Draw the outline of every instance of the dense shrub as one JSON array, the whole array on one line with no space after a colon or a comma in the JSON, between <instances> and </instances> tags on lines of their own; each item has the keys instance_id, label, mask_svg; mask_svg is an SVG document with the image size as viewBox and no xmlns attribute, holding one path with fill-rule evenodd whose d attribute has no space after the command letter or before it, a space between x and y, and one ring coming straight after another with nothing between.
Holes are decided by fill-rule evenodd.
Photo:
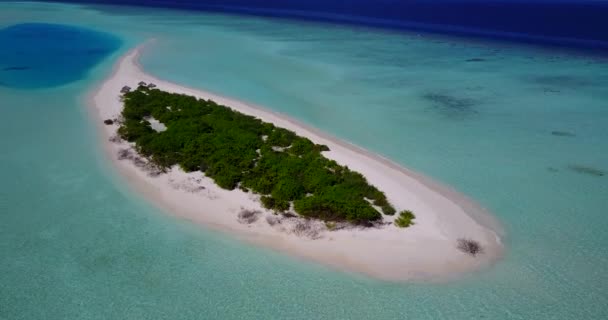
<instances>
[{"instance_id":1,"label":"dense shrub","mask_svg":"<svg viewBox=\"0 0 608 320\"><path fill-rule=\"evenodd\" d=\"M390 205L391 204L386 204L381 207L382 210L385 215L389 215L391 216L395 214L396 212L395 208Z\"/></svg>"},{"instance_id":2,"label":"dense shrub","mask_svg":"<svg viewBox=\"0 0 608 320\"><path fill-rule=\"evenodd\" d=\"M320 152L330 150L327 146L315 144L306 138L297 136L294 132L263 122L259 119L239 113L209 100L198 99L191 96L170 93L140 85L136 90L125 92L122 98L124 105L121 125L118 132L122 139L135 143L138 152L159 167L165 169L177 164L185 171L202 171L220 187L231 190L237 187L262 195L261 200L264 207L279 212L288 211L293 201L295 211L301 215L329 221L345 221L365 225L372 221L381 219L381 214L373 208L369 201L382 208L383 214L392 215L395 211L383 193L366 181L365 177L324 157ZM145 117L152 117L165 124L167 130L158 133L151 128Z\"/></svg>"},{"instance_id":3,"label":"dense shrub","mask_svg":"<svg viewBox=\"0 0 608 320\"><path fill-rule=\"evenodd\" d=\"M267 209L273 209L275 204L275 202L273 198L268 196L262 196L260 199L261 202L263 207Z\"/></svg>"}]
</instances>

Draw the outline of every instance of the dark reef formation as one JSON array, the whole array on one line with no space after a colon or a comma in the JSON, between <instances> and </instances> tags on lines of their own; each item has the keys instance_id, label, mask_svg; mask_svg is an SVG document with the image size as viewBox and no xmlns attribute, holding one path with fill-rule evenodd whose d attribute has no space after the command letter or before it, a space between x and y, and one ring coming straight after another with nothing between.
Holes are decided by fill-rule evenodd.
<instances>
[{"instance_id":1,"label":"dark reef formation","mask_svg":"<svg viewBox=\"0 0 608 320\"><path fill-rule=\"evenodd\" d=\"M463 118L479 113L475 108L478 102L469 98L463 98L441 93L429 93L422 96L431 103L433 108L438 112L450 118Z\"/></svg>"},{"instance_id":2,"label":"dark reef formation","mask_svg":"<svg viewBox=\"0 0 608 320\"><path fill-rule=\"evenodd\" d=\"M577 134L567 131L561 131L557 130L555 131L551 131L551 135L555 136L566 137L575 137L576 135Z\"/></svg>"},{"instance_id":3,"label":"dark reef formation","mask_svg":"<svg viewBox=\"0 0 608 320\"><path fill-rule=\"evenodd\" d=\"M606 175L606 172L597 168L586 166L574 164L570 164L572 165L568 165L568 169L569 169L577 173L589 175L599 177Z\"/></svg>"}]
</instances>

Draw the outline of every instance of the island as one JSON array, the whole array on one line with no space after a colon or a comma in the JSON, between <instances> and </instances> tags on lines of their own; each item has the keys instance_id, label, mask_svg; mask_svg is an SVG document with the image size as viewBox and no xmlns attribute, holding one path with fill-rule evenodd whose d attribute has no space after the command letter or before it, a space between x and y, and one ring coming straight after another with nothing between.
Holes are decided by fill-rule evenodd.
<instances>
[{"instance_id":1,"label":"island","mask_svg":"<svg viewBox=\"0 0 608 320\"><path fill-rule=\"evenodd\" d=\"M237 187L246 192L250 191L261 196L260 200L265 208L273 210L277 213L294 212L301 216L319 219L330 222L348 222L353 224L371 226L382 219L381 213L394 216L395 208L388 202L384 193L368 183L363 175L324 157L321 152L330 150L327 146L315 144L308 139L297 135L292 131L277 127L252 116L245 115L213 101L154 89L154 85L143 82L135 90L123 93L122 100L124 104L118 133L122 139L135 143L137 152L163 172L176 165L186 172L202 171L221 188L232 190ZM163 124L163 129L156 129L149 121Z\"/></svg>"},{"instance_id":2,"label":"island","mask_svg":"<svg viewBox=\"0 0 608 320\"><path fill-rule=\"evenodd\" d=\"M112 73L89 97L92 113L99 126L105 154L118 172L117 183L123 182L168 213L212 229L228 233L256 245L284 252L292 256L314 261L335 269L392 281L449 279L493 264L502 256L504 232L491 214L469 198L442 184L347 142L335 138L285 115L245 102L161 80L144 72L137 61L144 47L140 46L126 53L117 63Z\"/></svg>"}]
</instances>

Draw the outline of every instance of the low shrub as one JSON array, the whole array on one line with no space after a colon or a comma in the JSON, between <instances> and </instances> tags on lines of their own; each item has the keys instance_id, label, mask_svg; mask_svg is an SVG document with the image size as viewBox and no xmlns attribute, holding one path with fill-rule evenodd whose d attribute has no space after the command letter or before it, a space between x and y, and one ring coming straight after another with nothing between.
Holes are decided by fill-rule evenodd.
<instances>
[{"instance_id":1,"label":"low shrub","mask_svg":"<svg viewBox=\"0 0 608 320\"><path fill-rule=\"evenodd\" d=\"M392 205L388 204L381 207L383 213L386 215L392 216L393 215L397 212L396 211Z\"/></svg>"},{"instance_id":2,"label":"low shrub","mask_svg":"<svg viewBox=\"0 0 608 320\"><path fill-rule=\"evenodd\" d=\"M413 220L415 219L415 216L412 211L408 210L405 210L400 212L399 216L395 221L395 225L401 228L405 228L410 226L414 224Z\"/></svg>"},{"instance_id":3,"label":"low shrub","mask_svg":"<svg viewBox=\"0 0 608 320\"><path fill-rule=\"evenodd\" d=\"M326 228L330 231L336 230L336 228L337 226L335 222L330 221L326 221L325 224Z\"/></svg>"}]
</instances>

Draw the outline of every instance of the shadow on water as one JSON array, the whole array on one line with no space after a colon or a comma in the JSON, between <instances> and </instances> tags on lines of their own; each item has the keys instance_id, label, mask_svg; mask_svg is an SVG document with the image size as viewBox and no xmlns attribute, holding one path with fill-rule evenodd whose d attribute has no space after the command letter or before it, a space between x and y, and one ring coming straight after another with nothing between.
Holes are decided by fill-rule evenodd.
<instances>
[{"instance_id":1,"label":"shadow on water","mask_svg":"<svg viewBox=\"0 0 608 320\"><path fill-rule=\"evenodd\" d=\"M479 113L475 108L479 103L475 100L470 98L463 98L441 93L429 93L422 96L424 99L430 102L433 110L449 118L460 119L472 116Z\"/></svg>"}]
</instances>

